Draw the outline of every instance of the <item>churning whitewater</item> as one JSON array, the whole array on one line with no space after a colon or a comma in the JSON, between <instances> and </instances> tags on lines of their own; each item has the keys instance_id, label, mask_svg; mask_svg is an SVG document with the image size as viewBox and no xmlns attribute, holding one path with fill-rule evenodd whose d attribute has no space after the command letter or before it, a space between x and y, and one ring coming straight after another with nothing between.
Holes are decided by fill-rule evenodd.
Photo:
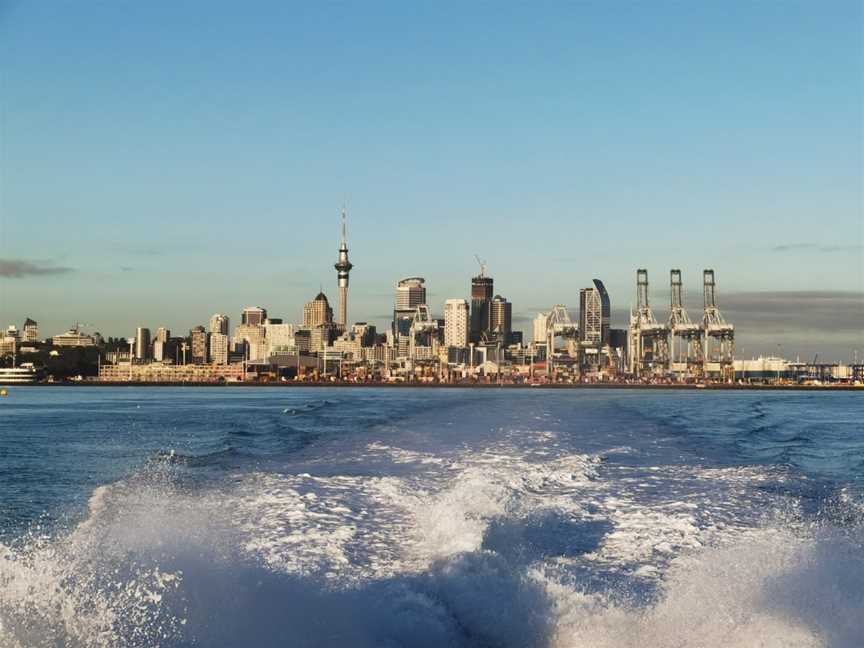
<instances>
[{"instance_id":1,"label":"churning whitewater","mask_svg":"<svg viewBox=\"0 0 864 648\"><path fill-rule=\"evenodd\" d=\"M864 433L857 394L490 390L20 388L0 408L0 647L300 646L777 647L860 647L864 631Z\"/></svg>"}]
</instances>

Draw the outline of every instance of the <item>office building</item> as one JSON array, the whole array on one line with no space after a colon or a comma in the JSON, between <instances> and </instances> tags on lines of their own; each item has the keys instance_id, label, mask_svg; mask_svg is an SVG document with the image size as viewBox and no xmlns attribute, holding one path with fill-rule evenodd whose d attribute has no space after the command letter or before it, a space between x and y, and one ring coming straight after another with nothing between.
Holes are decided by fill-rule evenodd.
<instances>
[{"instance_id":1,"label":"office building","mask_svg":"<svg viewBox=\"0 0 864 648\"><path fill-rule=\"evenodd\" d=\"M295 328L294 324L287 324L283 323L279 320L268 319L264 326L265 332L265 338L267 346L267 355L269 356L279 352L293 350L295 345Z\"/></svg>"},{"instance_id":2,"label":"office building","mask_svg":"<svg viewBox=\"0 0 864 648\"><path fill-rule=\"evenodd\" d=\"M53 346L62 347L86 347L95 346L96 342L92 336L83 333L76 327L62 334L55 336L51 339Z\"/></svg>"},{"instance_id":3,"label":"office building","mask_svg":"<svg viewBox=\"0 0 864 648\"><path fill-rule=\"evenodd\" d=\"M376 327L365 322L357 322L352 326L351 330L358 339L361 347L369 347L374 346L377 335L377 331Z\"/></svg>"},{"instance_id":4,"label":"office building","mask_svg":"<svg viewBox=\"0 0 864 648\"><path fill-rule=\"evenodd\" d=\"M409 344L409 339L412 322L415 316L417 307L426 304L426 294L425 279L421 277L408 277L400 280L396 285L392 328L394 345L400 349L399 355L403 357L407 355Z\"/></svg>"},{"instance_id":5,"label":"office building","mask_svg":"<svg viewBox=\"0 0 864 648\"><path fill-rule=\"evenodd\" d=\"M230 326L230 319L227 315L219 314L215 314L210 318L209 327L209 331L211 334L216 333L222 334L227 336L229 334Z\"/></svg>"},{"instance_id":6,"label":"office building","mask_svg":"<svg viewBox=\"0 0 864 648\"><path fill-rule=\"evenodd\" d=\"M493 291L493 279L486 276L482 270L480 275L473 277L471 283L471 297L470 330L469 337L472 342L478 342L490 331L491 317L490 313Z\"/></svg>"},{"instance_id":7,"label":"office building","mask_svg":"<svg viewBox=\"0 0 864 648\"><path fill-rule=\"evenodd\" d=\"M23 325L22 338L22 342L27 343L34 343L38 341L38 323L28 317Z\"/></svg>"},{"instance_id":8,"label":"office building","mask_svg":"<svg viewBox=\"0 0 864 648\"><path fill-rule=\"evenodd\" d=\"M546 345L548 334L547 325L550 313L544 313L542 312L537 314L533 321L533 335L532 340L535 345L541 344Z\"/></svg>"},{"instance_id":9,"label":"office building","mask_svg":"<svg viewBox=\"0 0 864 648\"><path fill-rule=\"evenodd\" d=\"M208 334L204 327L199 325L190 330L190 338L191 360L192 364L203 364L207 363L208 341Z\"/></svg>"},{"instance_id":10,"label":"office building","mask_svg":"<svg viewBox=\"0 0 864 648\"><path fill-rule=\"evenodd\" d=\"M247 307L242 311L241 318L241 324L251 326L261 326L267 318L267 313L266 309L259 307Z\"/></svg>"},{"instance_id":11,"label":"office building","mask_svg":"<svg viewBox=\"0 0 864 648\"><path fill-rule=\"evenodd\" d=\"M234 351L238 353L242 353L245 359L251 361L263 360L267 357L266 334L264 325L251 325L243 324L236 327L232 341Z\"/></svg>"},{"instance_id":12,"label":"office building","mask_svg":"<svg viewBox=\"0 0 864 648\"><path fill-rule=\"evenodd\" d=\"M579 339L582 344L597 347L601 345L602 341L602 309L600 295L596 288L592 288L580 289L579 333Z\"/></svg>"},{"instance_id":13,"label":"office building","mask_svg":"<svg viewBox=\"0 0 864 648\"><path fill-rule=\"evenodd\" d=\"M150 349L151 337L150 330L145 327L139 327L136 329L135 342L135 359L141 361L145 360L150 358Z\"/></svg>"},{"instance_id":14,"label":"office building","mask_svg":"<svg viewBox=\"0 0 864 648\"><path fill-rule=\"evenodd\" d=\"M303 328L311 329L317 327L329 325L333 323L333 311L325 294L321 291L312 301L305 304L303 311Z\"/></svg>"},{"instance_id":15,"label":"office building","mask_svg":"<svg viewBox=\"0 0 864 648\"><path fill-rule=\"evenodd\" d=\"M396 285L395 302L394 310L401 312L409 312L414 313L417 306L426 303L426 294L425 279L421 277L409 277L400 280Z\"/></svg>"},{"instance_id":16,"label":"office building","mask_svg":"<svg viewBox=\"0 0 864 648\"><path fill-rule=\"evenodd\" d=\"M170 338L170 330L164 327L159 327L155 334L151 345L152 355L152 359L157 362L164 362L168 356L168 341Z\"/></svg>"},{"instance_id":17,"label":"office building","mask_svg":"<svg viewBox=\"0 0 864 648\"><path fill-rule=\"evenodd\" d=\"M445 301L444 310L444 345L447 347L464 348L468 346L469 338L469 306L467 300L463 299L449 299Z\"/></svg>"},{"instance_id":18,"label":"office building","mask_svg":"<svg viewBox=\"0 0 864 648\"><path fill-rule=\"evenodd\" d=\"M489 315L490 313L490 331L495 340L505 345L509 344L512 327L512 304L500 295L496 295L490 304Z\"/></svg>"},{"instance_id":19,"label":"office building","mask_svg":"<svg viewBox=\"0 0 864 648\"><path fill-rule=\"evenodd\" d=\"M322 291L312 301L305 304L303 310L303 328L309 329L332 324L333 320L333 313L326 296Z\"/></svg>"},{"instance_id":20,"label":"office building","mask_svg":"<svg viewBox=\"0 0 864 648\"><path fill-rule=\"evenodd\" d=\"M228 364L229 350L229 336L223 333L217 332L211 332L209 335L209 357L210 363L218 365L224 365Z\"/></svg>"}]
</instances>

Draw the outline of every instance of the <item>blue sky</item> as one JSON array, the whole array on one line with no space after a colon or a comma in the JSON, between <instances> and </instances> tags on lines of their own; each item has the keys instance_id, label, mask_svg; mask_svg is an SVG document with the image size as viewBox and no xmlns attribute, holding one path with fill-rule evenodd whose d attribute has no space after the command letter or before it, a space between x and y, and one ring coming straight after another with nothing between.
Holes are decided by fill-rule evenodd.
<instances>
[{"instance_id":1,"label":"blue sky","mask_svg":"<svg viewBox=\"0 0 864 648\"><path fill-rule=\"evenodd\" d=\"M352 262L350 318L378 321L392 308L392 285L403 275L425 275L434 311L448 298L466 296L478 252L519 317L556 303L578 305L578 290L597 276L605 281L617 309L633 300L635 269L648 267L658 309L664 316L669 268L682 268L692 313L699 309L701 269L715 268L720 300L746 319L738 339L745 355L785 348L847 357L852 346L864 347L862 191L862 10L859 2L667 3L438 3L0 2L0 260L0 320L19 323L31 315L48 335L83 320L106 334L127 335L137 325L166 325L179 333L221 311L237 320L242 306L256 304L293 321L321 285L334 302L339 209L348 203ZM782 301L789 315L760 318L758 291ZM838 299L837 315L808 320L812 298L832 313L832 295Z\"/></svg>"}]
</instances>

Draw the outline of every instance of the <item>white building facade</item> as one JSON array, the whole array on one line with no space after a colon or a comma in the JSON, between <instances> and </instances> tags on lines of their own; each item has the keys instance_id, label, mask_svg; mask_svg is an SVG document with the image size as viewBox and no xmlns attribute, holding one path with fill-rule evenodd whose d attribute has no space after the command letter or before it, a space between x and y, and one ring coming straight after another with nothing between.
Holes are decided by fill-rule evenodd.
<instances>
[{"instance_id":1,"label":"white building facade","mask_svg":"<svg viewBox=\"0 0 864 648\"><path fill-rule=\"evenodd\" d=\"M444 310L444 343L446 347L464 348L468 346L469 326L470 315L468 302L464 299L449 299L445 301Z\"/></svg>"}]
</instances>

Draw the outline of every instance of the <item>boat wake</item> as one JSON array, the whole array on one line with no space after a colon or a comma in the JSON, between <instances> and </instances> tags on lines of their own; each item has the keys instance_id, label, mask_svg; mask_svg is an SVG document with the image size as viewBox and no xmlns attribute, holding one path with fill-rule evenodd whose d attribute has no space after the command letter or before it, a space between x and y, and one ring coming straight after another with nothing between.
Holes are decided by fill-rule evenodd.
<instances>
[{"instance_id":1,"label":"boat wake","mask_svg":"<svg viewBox=\"0 0 864 648\"><path fill-rule=\"evenodd\" d=\"M846 494L832 499L832 522L809 522L796 514L796 505L758 486L785 478L767 468L709 469L666 465L636 469L606 465L606 453L574 454L546 439L520 435L476 448L437 453L375 441L365 445L365 460L376 463L375 475L349 470L353 463L310 472L247 472L196 489L180 488L173 474L184 466L157 461L136 477L95 489L86 518L69 532L48 535L32 534L0 550L0 647L5 648L63 646L539 646L560 647L781 646L853 648L864 634L864 562L859 503ZM635 453L631 448L614 448L609 453Z\"/></svg>"}]
</instances>

